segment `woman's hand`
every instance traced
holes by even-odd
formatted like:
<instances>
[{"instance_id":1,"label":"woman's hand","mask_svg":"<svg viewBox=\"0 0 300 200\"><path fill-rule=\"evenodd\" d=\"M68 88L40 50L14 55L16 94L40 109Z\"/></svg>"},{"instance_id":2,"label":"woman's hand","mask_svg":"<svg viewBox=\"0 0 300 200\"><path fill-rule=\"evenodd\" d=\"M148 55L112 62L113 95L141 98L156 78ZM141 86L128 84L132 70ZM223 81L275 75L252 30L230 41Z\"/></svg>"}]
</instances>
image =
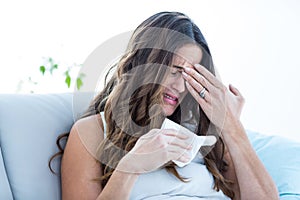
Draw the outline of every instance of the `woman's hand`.
<instances>
[{"instance_id":1,"label":"woman's hand","mask_svg":"<svg viewBox=\"0 0 300 200\"><path fill-rule=\"evenodd\" d=\"M157 169L172 160L177 160L181 162L186 162L190 159L185 152L191 149L191 145L188 141L188 136L175 130L167 129L152 129L151 131L139 138L132 150L125 155L120 161L116 169L123 172L132 173L145 173L153 171Z\"/></svg>"},{"instance_id":2,"label":"woman's hand","mask_svg":"<svg viewBox=\"0 0 300 200\"><path fill-rule=\"evenodd\" d=\"M220 80L219 80L205 68L199 64L195 64L193 68L184 67L184 72L182 72L183 76L186 81L186 86L189 91L199 104L210 120L214 124L223 131L230 131L235 122L239 121L240 116L244 103L244 99L240 92L236 88L229 84L229 90L224 86ZM204 92L204 97L199 96L202 89Z\"/></svg>"}]
</instances>

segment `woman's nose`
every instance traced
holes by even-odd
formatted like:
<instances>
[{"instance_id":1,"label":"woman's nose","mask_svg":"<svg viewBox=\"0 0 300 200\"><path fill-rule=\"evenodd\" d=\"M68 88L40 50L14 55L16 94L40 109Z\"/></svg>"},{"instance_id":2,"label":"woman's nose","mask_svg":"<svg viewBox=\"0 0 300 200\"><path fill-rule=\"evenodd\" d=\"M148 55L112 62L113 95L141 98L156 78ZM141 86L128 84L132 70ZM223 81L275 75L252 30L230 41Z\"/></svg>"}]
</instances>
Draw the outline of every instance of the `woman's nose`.
<instances>
[{"instance_id":1,"label":"woman's nose","mask_svg":"<svg viewBox=\"0 0 300 200\"><path fill-rule=\"evenodd\" d=\"M176 90L177 92L181 93L185 91L185 81L183 77L182 76L181 74L179 77L180 78L175 79L172 84L172 88Z\"/></svg>"}]
</instances>

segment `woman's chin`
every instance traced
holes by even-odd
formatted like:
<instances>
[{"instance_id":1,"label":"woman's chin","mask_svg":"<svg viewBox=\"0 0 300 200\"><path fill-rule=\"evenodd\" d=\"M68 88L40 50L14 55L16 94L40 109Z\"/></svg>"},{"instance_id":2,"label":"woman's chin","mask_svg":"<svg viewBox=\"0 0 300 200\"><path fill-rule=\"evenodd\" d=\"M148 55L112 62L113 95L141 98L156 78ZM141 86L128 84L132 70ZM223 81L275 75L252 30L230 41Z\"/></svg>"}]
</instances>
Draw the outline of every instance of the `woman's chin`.
<instances>
[{"instance_id":1,"label":"woman's chin","mask_svg":"<svg viewBox=\"0 0 300 200\"><path fill-rule=\"evenodd\" d=\"M175 106L168 105L164 105L163 109L165 116L169 116L173 114L176 108Z\"/></svg>"}]
</instances>

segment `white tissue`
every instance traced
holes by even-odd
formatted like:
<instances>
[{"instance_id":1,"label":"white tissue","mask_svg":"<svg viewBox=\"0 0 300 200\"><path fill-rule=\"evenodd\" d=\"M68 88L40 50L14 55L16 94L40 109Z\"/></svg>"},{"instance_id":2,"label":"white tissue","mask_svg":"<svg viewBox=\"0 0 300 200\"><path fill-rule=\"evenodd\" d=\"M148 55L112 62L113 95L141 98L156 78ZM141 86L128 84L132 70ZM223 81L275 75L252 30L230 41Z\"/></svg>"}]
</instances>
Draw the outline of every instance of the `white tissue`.
<instances>
[{"instance_id":1,"label":"white tissue","mask_svg":"<svg viewBox=\"0 0 300 200\"><path fill-rule=\"evenodd\" d=\"M198 136L186 128L166 118L163 123L161 127L161 129L173 129L185 134L185 135L189 136L187 140L188 143L192 145L192 149L191 150L187 150L186 154L187 153L190 159L186 162L181 162L176 160L172 160L177 166L182 167L183 167L191 162L195 157L199 151L201 146L210 146L216 143L216 137L214 136Z\"/></svg>"}]
</instances>

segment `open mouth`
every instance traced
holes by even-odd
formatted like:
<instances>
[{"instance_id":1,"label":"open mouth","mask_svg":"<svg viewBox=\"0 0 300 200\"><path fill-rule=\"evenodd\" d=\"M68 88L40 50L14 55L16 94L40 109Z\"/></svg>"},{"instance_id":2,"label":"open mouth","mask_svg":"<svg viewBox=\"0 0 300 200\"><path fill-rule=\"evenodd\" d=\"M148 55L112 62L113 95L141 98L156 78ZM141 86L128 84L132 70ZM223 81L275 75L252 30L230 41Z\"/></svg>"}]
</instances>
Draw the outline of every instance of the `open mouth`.
<instances>
[{"instance_id":1,"label":"open mouth","mask_svg":"<svg viewBox=\"0 0 300 200\"><path fill-rule=\"evenodd\" d=\"M163 98L164 96L164 101L167 103L172 105L176 105L178 102L178 98L175 96L168 93L164 93Z\"/></svg>"}]
</instances>

